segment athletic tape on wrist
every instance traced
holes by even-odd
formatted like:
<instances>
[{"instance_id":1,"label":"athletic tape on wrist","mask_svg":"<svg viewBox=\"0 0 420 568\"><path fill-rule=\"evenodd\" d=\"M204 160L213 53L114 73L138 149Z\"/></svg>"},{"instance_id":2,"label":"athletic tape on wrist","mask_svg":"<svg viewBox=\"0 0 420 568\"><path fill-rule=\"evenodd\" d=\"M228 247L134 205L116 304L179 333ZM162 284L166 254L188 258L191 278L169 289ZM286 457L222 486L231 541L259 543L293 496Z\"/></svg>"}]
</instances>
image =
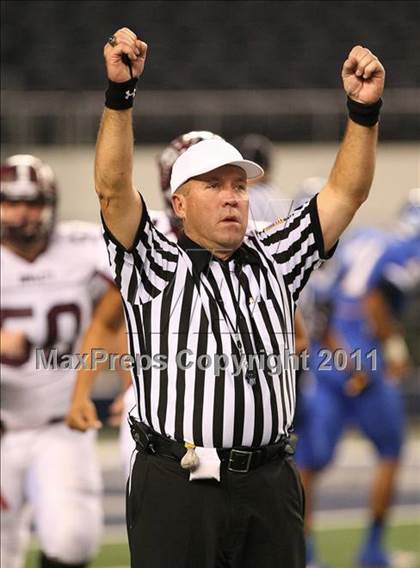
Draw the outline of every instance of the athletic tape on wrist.
<instances>
[{"instance_id":1,"label":"athletic tape on wrist","mask_svg":"<svg viewBox=\"0 0 420 568\"><path fill-rule=\"evenodd\" d=\"M376 102L372 104L365 104L357 102L353 100L349 97L347 97L347 105L350 119L354 122L360 125L369 127L374 125L378 122L379 118L379 114L383 103L381 98Z\"/></svg>"},{"instance_id":2,"label":"athletic tape on wrist","mask_svg":"<svg viewBox=\"0 0 420 568\"><path fill-rule=\"evenodd\" d=\"M125 82L121 83L110 81L108 83L108 87L105 94L105 107L115 110L125 110L130 108L133 106L138 78L133 78Z\"/></svg>"}]
</instances>

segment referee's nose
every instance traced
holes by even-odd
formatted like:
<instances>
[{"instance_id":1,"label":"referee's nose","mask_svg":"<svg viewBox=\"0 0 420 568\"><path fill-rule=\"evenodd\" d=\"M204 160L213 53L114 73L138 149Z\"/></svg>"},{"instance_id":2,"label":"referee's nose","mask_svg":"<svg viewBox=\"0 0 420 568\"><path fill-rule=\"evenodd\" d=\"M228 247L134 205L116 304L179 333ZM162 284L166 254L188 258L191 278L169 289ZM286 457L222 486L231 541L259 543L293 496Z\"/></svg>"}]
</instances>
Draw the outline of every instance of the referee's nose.
<instances>
[{"instance_id":1,"label":"referee's nose","mask_svg":"<svg viewBox=\"0 0 420 568\"><path fill-rule=\"evenodd\" d=\"M238 207L240 203L244 203L248 202L248 195L247 191L238 191L236 183L229 180L225 180L222 189L220 193L223 206Z\"/></svg>"},{"instance_id":2,"label":"referee's nose","mask_svg":"<svg viewBox=\"0 0 420 568\"><path fill-rule=\"evenodd\" d=\"M225 206L238 207L239 203L239 198L237 193L233 187L228 184L225 184L221 193L222 195L222 202L223 206Z\"/></svg>"}]
</instances>

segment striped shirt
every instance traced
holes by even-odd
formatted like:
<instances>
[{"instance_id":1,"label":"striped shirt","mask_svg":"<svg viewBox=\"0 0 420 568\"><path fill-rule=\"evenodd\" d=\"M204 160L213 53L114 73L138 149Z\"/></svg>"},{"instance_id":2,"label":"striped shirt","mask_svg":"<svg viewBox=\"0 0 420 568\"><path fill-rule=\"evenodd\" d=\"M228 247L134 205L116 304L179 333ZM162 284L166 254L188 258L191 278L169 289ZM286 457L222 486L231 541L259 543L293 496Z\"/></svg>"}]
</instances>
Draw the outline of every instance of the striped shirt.
<instances>
[{"instance_id":1,"label":"striped shirt","mask_svg":"<svg viewBox=\"0 0 420 568\"><path fill-rule=\"evenodd\" d=\"M258 447L275 442L283 434L287 434L293 421L295 405L295 379L292 357L294 350L294 317L295 303L312 270L321 264L324 257L323 242L315 197L292 213L286 220L280 220L264 230L247 236L239 249L226 261L221 261L182 234L177 244L168 240L151 222L144 201L142 218L133 246L127 250L116 240L104 224L104 236L115 281L123 297L131 356L137 357L132 372L140 419L156 431L179 442L188 441L198 446L225 448L244 446ZM255 381L249 381L245 368L239 364L244 351L246 361L251 353L263 363L253 365Z\"/></svg>"}]
</instances>

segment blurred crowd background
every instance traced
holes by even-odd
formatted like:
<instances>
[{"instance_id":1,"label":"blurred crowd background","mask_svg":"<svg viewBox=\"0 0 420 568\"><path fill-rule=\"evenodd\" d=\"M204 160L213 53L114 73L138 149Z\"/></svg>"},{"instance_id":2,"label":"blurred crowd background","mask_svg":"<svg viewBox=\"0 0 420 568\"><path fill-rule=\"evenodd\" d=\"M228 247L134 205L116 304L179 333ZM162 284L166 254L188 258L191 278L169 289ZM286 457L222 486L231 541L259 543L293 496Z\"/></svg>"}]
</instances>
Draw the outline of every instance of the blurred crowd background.
<instances>
[{"instance_id":1,"label":"blurred crowd background","mask_svg":"<svg viewBox=\"0 0 420 568\"><path fill-rule=\"evenodd\" d=\"M101 105L101 91L105 85L101 53L104 42L113 31L123 26L130 27L149 44L149 56L141 87L144 99L136 108L141 129L138 133L140 143L164 143L180 131L197 126L220 131L228 138L243 133L244 128L264 134L277 142L336 141L345 120L340 79L341 65L350 48L356 44L366 45L384 61L387 69L386 109L381 130L382 140L417 141L419 129L417 88L420 82L419 54L419 2L296 1L292 2L154 1L116 2L96 1L2 1L3 36L2 45L2 87L7 105L2 124L3 139L8 143L74 144L94 142Z\"/></svg>"}]
</instances>

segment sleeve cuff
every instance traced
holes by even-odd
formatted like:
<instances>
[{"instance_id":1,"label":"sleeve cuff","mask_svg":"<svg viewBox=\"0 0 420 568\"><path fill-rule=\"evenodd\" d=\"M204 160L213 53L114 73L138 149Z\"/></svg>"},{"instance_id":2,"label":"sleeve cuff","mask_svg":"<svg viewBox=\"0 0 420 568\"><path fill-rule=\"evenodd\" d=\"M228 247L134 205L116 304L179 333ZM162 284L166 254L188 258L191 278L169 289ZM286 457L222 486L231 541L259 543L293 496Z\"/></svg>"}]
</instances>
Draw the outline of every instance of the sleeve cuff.
<instances>
[{"instance_id":1,"label":"sleeve cuff","mask_svg":"<svg viewBox=\"0 0 420 568\"><path fill-rule=\"evenodd\" d=\"M332 257L338 245L338 240L326 253L325 249L324 240L320 223L317 204L317 193L310 201L308 206L311 220L312 227L316 245L319 252L320 258L323 260L327 260Z\"/></svg>"},{"instance_id":2,"label":"sleeve cuff","mask_svg":"<svg viewBox=\"0 0 420 568\"><path fill-rule=\"evenodd\" d=\"M124 252L131 253L137 248L140 238L146 226L146 222L150 220L145 202L141 194L139 193L142 204L142 213L138 228L132 245L128 248L121 244L118 240L112 233L109 229L106 224L101 210L100 214L102 225L106 236L116 247Z\"/></svg>"}]
</instances>

